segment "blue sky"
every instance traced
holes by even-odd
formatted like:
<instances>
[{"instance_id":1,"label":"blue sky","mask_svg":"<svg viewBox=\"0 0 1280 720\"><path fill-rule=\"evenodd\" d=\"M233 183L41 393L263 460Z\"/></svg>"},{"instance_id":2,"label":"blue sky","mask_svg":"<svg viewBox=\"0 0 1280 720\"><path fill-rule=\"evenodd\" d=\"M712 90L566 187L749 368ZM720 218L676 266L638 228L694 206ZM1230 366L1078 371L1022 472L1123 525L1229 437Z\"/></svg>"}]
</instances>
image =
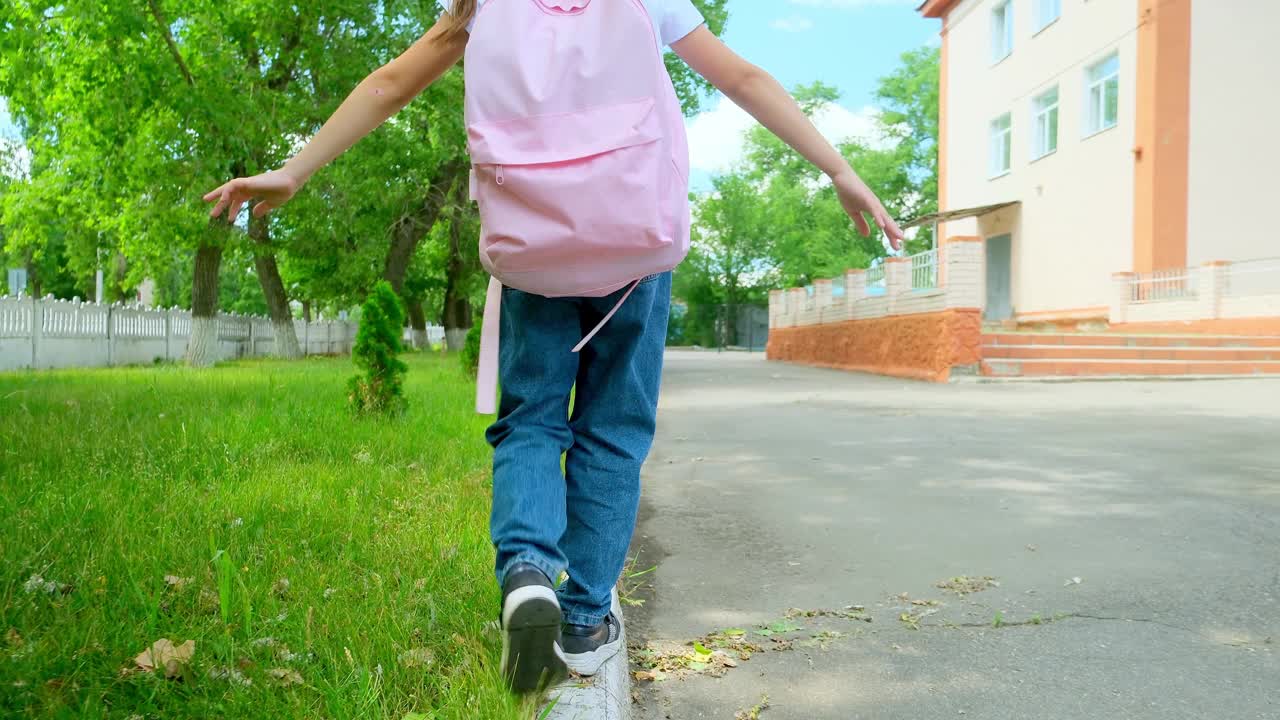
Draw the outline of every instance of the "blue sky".
<instances>
[{"instance_id":1,"label":"blue sky","mask_svg":"<svg viewBox=\"0 0 1280 720\"><path fill-rule=\"evenodd\" d=\"M871 110L878 78L894 70L903 51L938 41L938 21L923 19L914 11L920 0L730 0L726 42L746 58L775 75L788 88L820 79L843 92L839 107L829 108L817 117L818 126L832 142L871 131ZM742 133L754 123L749 117L718 95L708 99L703 114L689 121L694 189L706 189L711 173L728 168L740 155ZM14 132L0 98L0 136Z\"/></svg>"},{"instance_id":2,"label":"blue sky","mask_svg":"<svg viewBox=\"0 0 1280 720\"><path fill-rule=\"evenodd\" d=\"M726 43L748 59L774 74L786 86L821 80L842 89L845 106L859 108L871 103L878 78L892 72L902 52L930 43L937 44L939 21L924 19L915 12L920 0L730 0L730 21L724 37Z\"/></svg>"},{"instance_id":3,"label":"blue sky","mask_svg":"<svg viewBox=\"0 0 1280 720\"><path fill-rule=\"evenodd\" d=\"M938 42L938 21L924 19L915 12L920 0L731 0L729 22L724 39L732 48L779 79L788 88L820 80L841 90L840 106L826 109L814 121L832 142L869 134L873 127L874 94L879 78L893 71L903 51ZM741 134L755 122L719 95L708 100L703 114L689 121L694 189L706 189L712 173L727 169L741 154Z\"/></svg>"}]
</instances>

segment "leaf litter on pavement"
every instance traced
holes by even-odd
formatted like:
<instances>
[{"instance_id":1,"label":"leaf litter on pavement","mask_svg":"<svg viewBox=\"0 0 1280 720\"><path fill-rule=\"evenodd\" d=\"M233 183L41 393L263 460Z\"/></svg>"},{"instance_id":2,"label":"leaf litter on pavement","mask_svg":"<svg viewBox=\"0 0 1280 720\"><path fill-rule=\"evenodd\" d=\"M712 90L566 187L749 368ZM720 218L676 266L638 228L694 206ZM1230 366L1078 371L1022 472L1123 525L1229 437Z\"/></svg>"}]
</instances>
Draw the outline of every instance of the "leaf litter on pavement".
<instances>
[{"instance_id":1,"label":"leaf litter on pavement","mask_svg":"<svg viewBox=\"0 0 1280 720\"><path fill-rule=\"evenodd\" d=\"M735 720L759 720L762 712L770 707L768 695L762 695L760 702L748 709L740 710L735 714Z\"/></svg>"},{"instance_id":2,"label":"leaf litter on pavement","mask_svg":"<svg viewBox=\"0 0 1280 720\"><path fill-rule=\"evenodd\" d=\"M832 630L822 630L806 634L806 628L794 622L796 618L827 618L871 622L863 606L851 605L842 610L813 610L789 609L784 618L771 623L759 625L750 630L742 628L722 629L690 642L654 641L631 647L631 662L640 669L633 672L633 677L640 681L660 681L672 678L681 679L693 675L705 675L718 678L759 652L786 652L797 648L815 648L825 651L832 642L846 637L846 633Z\"/></svg>"},{"instance_id":3,"label":"leaf litter on pavement","mask_svg":"<svg viewBox=\"0 0 1280 720\"><path fill-rule=\"evenodd\" d=\"M980 592L992 588L997 588L1001 584L992 576L957 576L936 583L935 587L955 593L962 596Z\"/></svg>"}]
</instances>

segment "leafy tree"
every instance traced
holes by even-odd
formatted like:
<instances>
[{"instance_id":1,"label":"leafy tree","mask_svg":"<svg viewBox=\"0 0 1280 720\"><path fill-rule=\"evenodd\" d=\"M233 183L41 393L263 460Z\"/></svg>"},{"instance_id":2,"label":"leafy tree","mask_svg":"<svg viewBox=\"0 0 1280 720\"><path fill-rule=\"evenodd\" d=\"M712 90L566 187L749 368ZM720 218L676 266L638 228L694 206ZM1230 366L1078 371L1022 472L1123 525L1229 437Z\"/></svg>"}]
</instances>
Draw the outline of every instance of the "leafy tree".
<instances>
[{"instance_id":1,"label":"leafy tree","mask_svg":"<svg viewBox=\"0 0 1280 720\"><path fill-rule=\"evenodd\" d=\"M696 73L675 54L668 51L665 56L665 63L677 94L686 115L691 116L698 112L706 95L714 90L713 86ZM722 34L729 17L727 5L729 0L693 0L693 4L700 10L706 20L708 29L718 37Z\"/></svg>"},{"instance_id":2,"label":"leafy tree","mask_svg":"<svg viewBox=\"0 0 1280 720\"><path fill-rule=\"evenodd\" d=\"M694 251L676 276L676 293L691 305L684 326L702 325L699 304L735 304L750 300L763 302L764 287L803 285L819 277L832 277L851 267L865 267L888 252L880 237L857 236L830 183L818 170L761 126L748 131L744 161L732 171L713 179L713 191L698 200L696 207L697 230ZM846 142L838 148L896 218L910 218L936 210L937 166L937 50L926 48L903 54L901 67L881 80L877 95L883 106L878 119L879 137ZM810 117L840 98L836 89L817 82L796 88L794 96ZM929 229L922 230L907 245L912 252L927 248L932 240Z\"/></svg>"},{"instance_id":3,"label":"leafy tree","mask_svg":"<svg viewBox=\"0 0 1280 720\"><path fill-rule=\"evenodd\" d=\"M380 281L363 305L353 353L354 362L365 373L351 378L348 384L348 402L354 410L361 413L396 413L404 410L403 379L408 367L397 356L402 351L401 340L404 323L404 311L398 296L388 281Z\"/></svg>"},{"instance_id":4,"label":"leafy tree","mask_svg":"<svg viewBox=\"0 0 1280 720\"><path fill-rule=\"evenodd\" d=\"M237 226L205 221L200 191L228 178L277 167L315 127L360 78L408 44L435 11L411 0L327 0L323 3L269 4L256 0L155 0L105 5L87 0L10 0L0 12L0 51L7 60L0 72L0 90L9 95L15 112L34 132L30 140L36 157L47 156L58 177L67 180L38 188L46 198L60 198L84 211L85 238L114 245L128 255L137 274L158 272L176 245L194 249L192 302L195 325L188 358L196 365L208 362L218 298L219 269L226 248L243 248L252 258L277 335L277 346L287 355L298 354L287 294L275 257L287 238L287 219L254 219Z\"/></svg>"}]
</instances>

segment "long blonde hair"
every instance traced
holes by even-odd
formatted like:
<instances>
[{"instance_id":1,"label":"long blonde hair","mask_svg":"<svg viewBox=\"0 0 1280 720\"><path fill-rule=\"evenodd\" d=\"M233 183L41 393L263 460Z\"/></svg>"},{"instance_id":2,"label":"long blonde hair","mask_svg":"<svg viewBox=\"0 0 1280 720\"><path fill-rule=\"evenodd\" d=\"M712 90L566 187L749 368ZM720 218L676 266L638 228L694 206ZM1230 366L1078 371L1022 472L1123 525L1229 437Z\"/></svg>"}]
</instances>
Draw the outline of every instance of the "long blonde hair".
<instances>
[{"instance_id":1,"label":"long blonde hair","mask_svg":"<svg viewBox=\"0 0 1280 720\"><path fill-rule=\"evenodd\" d=\"M477 0L453 0L452 7L449 13L452 23L445 29L444 38L450 40L456 38L458 34L465 31L468 24L474 16L477 8Z\"/></svg>"}]
</instances>

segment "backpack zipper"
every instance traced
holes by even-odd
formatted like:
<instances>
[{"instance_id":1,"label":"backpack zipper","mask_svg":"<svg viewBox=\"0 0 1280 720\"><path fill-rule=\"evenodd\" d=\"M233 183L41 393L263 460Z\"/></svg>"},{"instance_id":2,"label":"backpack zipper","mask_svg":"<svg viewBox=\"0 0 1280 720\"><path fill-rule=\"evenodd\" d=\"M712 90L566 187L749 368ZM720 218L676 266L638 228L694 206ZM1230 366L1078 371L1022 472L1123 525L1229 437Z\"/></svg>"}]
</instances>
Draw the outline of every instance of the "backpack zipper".
<instances>
[{"instance_id":1,"label":"backpack zipper","mask_svg":"<svg viewBox=\"0 0 1280 720\"><path fill-rule=\"evenodd\" d=\"M504 185L505 179L504 180L503 165L495 165L495 176L496 184L500 186Z\"/></svg>"}]
</instances>

